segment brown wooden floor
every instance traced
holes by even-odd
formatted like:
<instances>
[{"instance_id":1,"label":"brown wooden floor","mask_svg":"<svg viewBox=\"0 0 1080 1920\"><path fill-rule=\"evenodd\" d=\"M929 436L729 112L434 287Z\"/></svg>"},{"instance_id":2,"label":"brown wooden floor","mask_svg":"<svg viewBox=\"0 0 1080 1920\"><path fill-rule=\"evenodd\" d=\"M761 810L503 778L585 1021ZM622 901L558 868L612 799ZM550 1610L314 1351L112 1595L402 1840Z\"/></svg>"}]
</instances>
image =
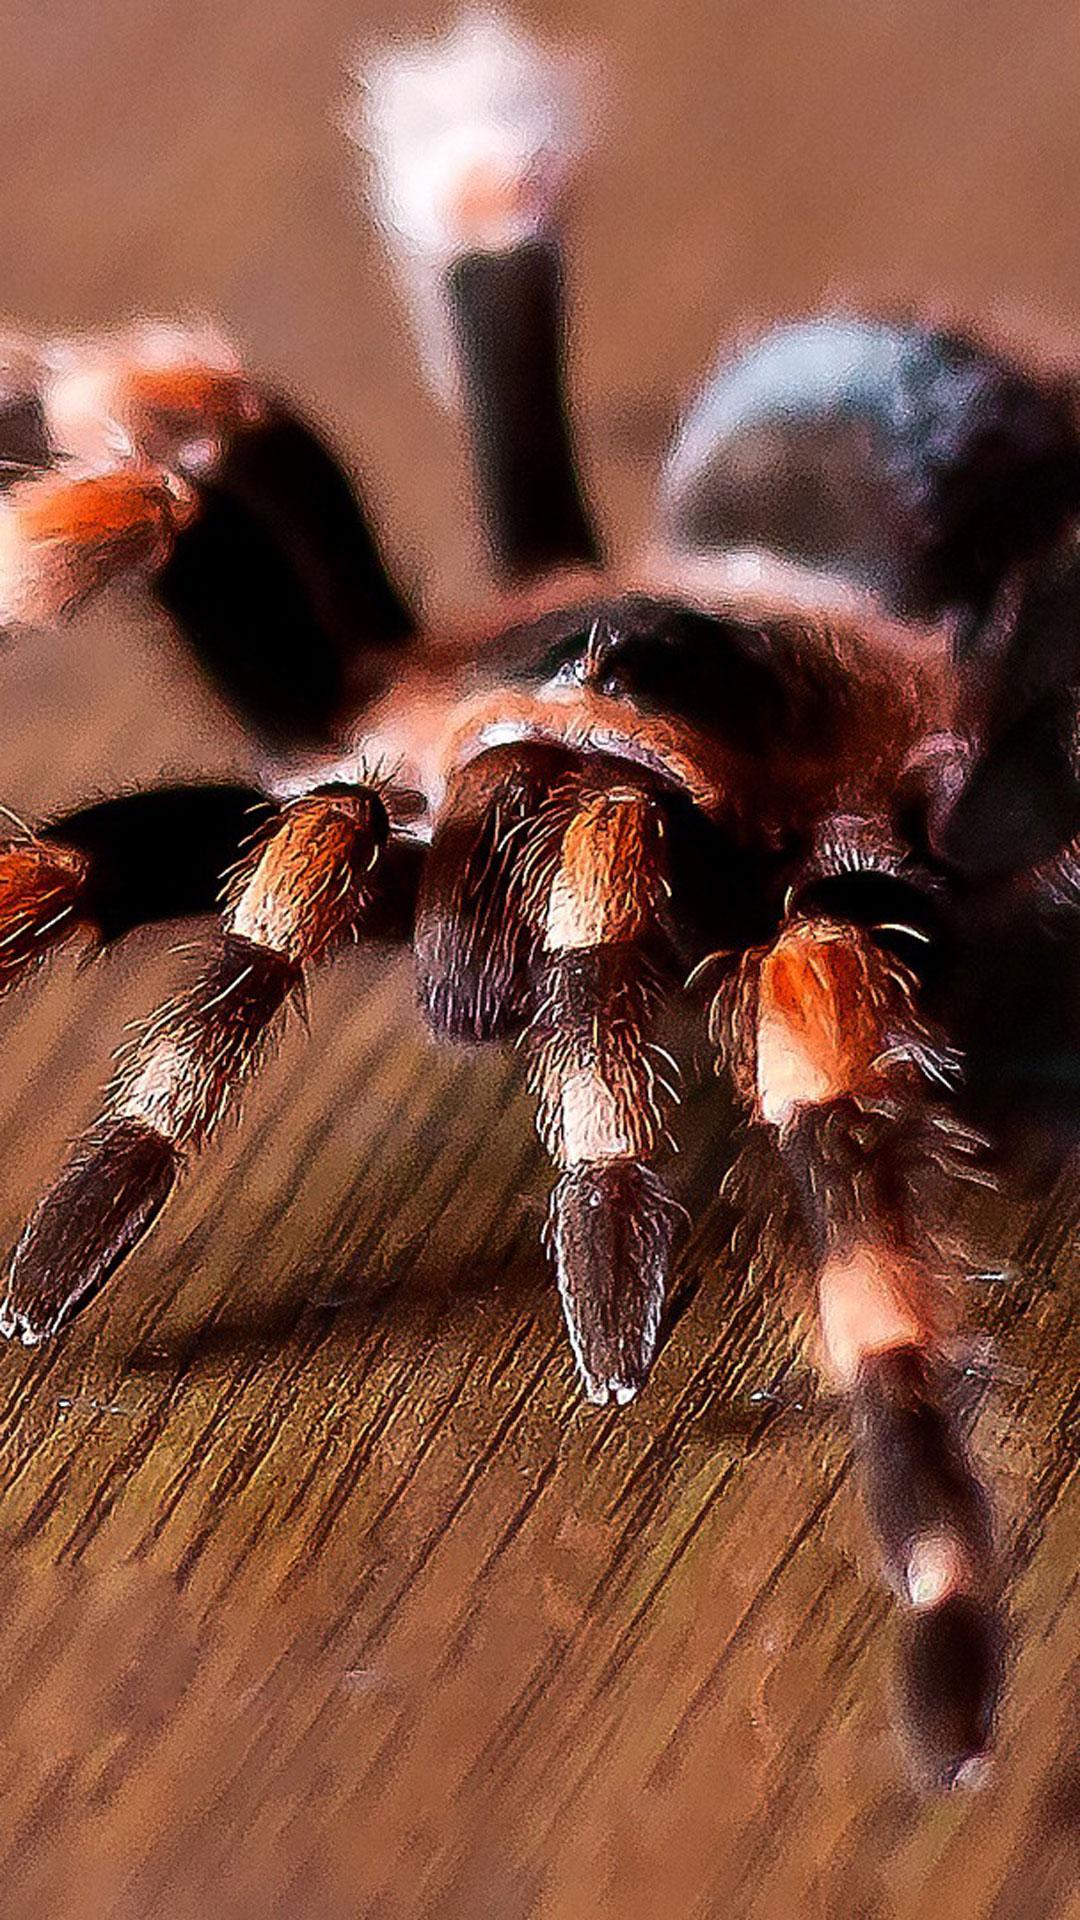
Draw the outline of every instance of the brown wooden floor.
<instances>
[{"instance_id":1,"label":"brown wooden floor","mask_svg":"<svg viewBox=\"0 0 1080 1920\"><path fill-rule=\"evenodd\" d=\"M514 1062L441 1056L422 1037L403 962L362 953L314 984L310 1043L296 1028L250 1103L244 1127L211 1152L119 1282L54 1351L1 1354L0 1913L4 1920L181 1920L214 1917L644 1920L644 1915L1041 1920L1080 1910L1080 1763L1077 1752L1075 1177L998 1201L1002 1243L1029 1281L987 1297L1001 1367L977 1429L1015 1548L1018 1654L996 1778L980 1798L927 1807L905 1785L888 1730L884 1617L838 1431L828 1416L759 1398L783 1380L788 1347L718 1204L709 1205L682 1261L677 1324L641 1401L617 1417L583 1408L537 1241L545 1187ZM612 45L619 107L581 206L579 369L589 452L607 505L638 525L663 424L720 332L828 297L880 297L1068 333L1080 324L1080 12L1063 0L745 5L741 0L598 0L549 10ZM64 324L203 304L237 328L259 363L306 394L364 459L403 564L445 600L473 573L455 438L417 389L408 335L349 199L347 154L331 117L345 53L364 26L400 23L402 8L248 0L9 0L4 26L0 299L25 320ZM166 634L114 615L55 642L33 641L0 662L4 801L31 814L142 776L245 765L244 742L198 687ZM0 1234L8 1242L69 1137L88 1117L121 1026L157 1001L183 964L155 934L81 974L65 959L1 1013ZM687 1188L707 1197L725 1165L723 1114L702 1086L684 1118Z\"/></svg>"}]
</instances>

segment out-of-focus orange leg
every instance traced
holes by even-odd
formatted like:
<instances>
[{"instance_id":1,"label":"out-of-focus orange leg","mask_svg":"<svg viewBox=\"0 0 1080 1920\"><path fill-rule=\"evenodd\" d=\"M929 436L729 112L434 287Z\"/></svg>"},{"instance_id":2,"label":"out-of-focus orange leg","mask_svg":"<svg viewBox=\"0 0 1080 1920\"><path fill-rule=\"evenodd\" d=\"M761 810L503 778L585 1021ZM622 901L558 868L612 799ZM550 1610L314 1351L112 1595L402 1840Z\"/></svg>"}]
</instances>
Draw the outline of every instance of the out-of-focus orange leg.
<instances>
[{"instance_id":1,"label":"out-of-focus orange leg","mask_svg":"<svg viewBox=\"0 0 1080 1920\"><path fill-rule=\"evenodd\" d=\"M114 580L126 576L149 576L167 561L179 532L194 518L196 497L186 482L164 469L133 462L91 472L69 464L20 483L0 503L0 626L50 626L64 618Z\"/></svg>"}]
</instances>

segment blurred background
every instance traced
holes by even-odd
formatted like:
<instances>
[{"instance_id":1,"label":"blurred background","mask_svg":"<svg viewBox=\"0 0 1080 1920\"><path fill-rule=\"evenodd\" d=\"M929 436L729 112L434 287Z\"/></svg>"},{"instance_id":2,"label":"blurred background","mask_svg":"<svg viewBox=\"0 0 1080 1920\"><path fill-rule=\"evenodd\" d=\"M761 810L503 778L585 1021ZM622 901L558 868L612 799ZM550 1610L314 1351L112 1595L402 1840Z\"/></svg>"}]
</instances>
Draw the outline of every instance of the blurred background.
<instances>
[{"instance_id":1,"label":"blurred background","mask_svg":"<svg viewBox=\"0 0 1080 1920\"><path fill-rule=\"evenodd\" d=\"M545 1187L514 1062L437 1056L420 1033L404 963L363 953L313 988L310 1045L297 1028L251 1101L244 1130L207 1155L152 1240L56 1352L0 1354L0 1879L6 1916L456 1916L705 1914L888 1917L940 1909L1019 1920L1075 1911L1080 1809L1072 1678L1076 1641L1076 1349L1069 1292L1069 1174L1048 1200L1037 1178L990 1206L1002 1251L1027 1277L989 1300L986 1317L1004 1359L978 1430L1017 1554L1020 1657L997 1778L981 1800L926 1810L903 1783L888 1725L884 1623L836 1431L800 1407L784 1335L761 1302L722 1207L709 1208L685 1255L675 1326L646 1396L623 1417L582 1409L537 1243ZM620 542L642 533L658 456L678 407L723 336L828 302L975 320L1062 363L1080 332L1080 10L1059 0L821 0L583 3L522 11L537 28L593 40L610 71L606 134L582 183L572 234L575 380L586 462ZM367 1L7 0L0 133L0 307L30 328L90 327L133 313L208 312L236 337L255 367L302 399L358 464L397 566L437 610L483 593L458 433L420 388L410 334L363 208L341 117L348 70L372 39L439 27L449 16ZM30 638L0 658L0 799L29 818L152 776L249 769L248 744L147 611L113 606L58 637ZM90 1116L120 1029L167 993L180 964L159 929L85 971L66 956L3 1011L0 1228L8 1244L66 1142ZM707 1087L698 1087L684 1125L699 1186L714 1193L727 1156Z\"/></svg>"},{"instance_id":2,"label":"blurred background","mask_svg":"<svg viewBox=\"0 0 1080 1920\"><path fill-rule=\"evenodd\" d=\"M630 540L645 522L657 454L676 410L722 340L773 317L837 302L943 314L1038 343L1044 356L1068 357L1080 294L1072 218L1080 159L1075 93L1080 21L1064 4L966 7L933 0L867 5L681 5L676 13L635 0L634 7L533 9L535 25L592 40L609 75L604 136L581 188L574 233L576 375L586 454L615 528ZM448 16L334 0L309 8L151 4L42 7L16 0L7 9L4 212L0 244L5 309L30 325L91 326L134 312L209 312L235 335L255 366L305 398L360 463L396 558L437 607L470 591L476 547L465 516L459 437L420 388L409 331L362 205L356 159L340 128L349 72L373 40L435 27ZM26 661L8 691L17 700Z\"/></svg>"}]
</instances>

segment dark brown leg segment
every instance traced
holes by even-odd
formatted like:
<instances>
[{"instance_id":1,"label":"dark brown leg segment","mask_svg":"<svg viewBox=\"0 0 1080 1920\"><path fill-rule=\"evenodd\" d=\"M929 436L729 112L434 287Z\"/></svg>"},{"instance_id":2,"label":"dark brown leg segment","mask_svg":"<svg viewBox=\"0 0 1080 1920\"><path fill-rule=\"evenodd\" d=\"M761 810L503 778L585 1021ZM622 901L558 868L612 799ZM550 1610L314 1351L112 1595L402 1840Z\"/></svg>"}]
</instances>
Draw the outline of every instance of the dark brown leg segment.
<instances>
[{"instance_id":1,"label":"dark brown leg segment","mask_svg":"<svg viewBox=\"0 0 1080 1920\"><path fill-rule=\"evenodd\" d=\"M296 415L277 405L267 406L261 423L227 437L217 466L197 483L199 514L182 535L157 579L156 591L207 672L248 725L269 742L282 746L331 744L354 713L386 685L395 668L395 658L414 633L414 617L390 577L358 494L327 444Z\"/></svg>"},{"instance_id":2,"label":"dark brown leg segment","mask_svg":"<svg viewBox=\"0 0 1080 1920\"><path fill-rule=\"evenodd\" d=\"M387 839L388 821L381 799L369 789L324 790L291 804L235 877L220 941L192 986L158 1012L122 1059L100 1119L78 1145L68 1166L34 1213L14 1254L0 1331L31 1344L49 1336L89 1300L150 1225L169 1195L185 1154L209 1138L259 1064L278 1016L306 969L356 935L373 898L377 864Z\"/></svg>"},{"instance_id":3,"label":"dark brown leg segment","mask_svg":"<svg viewBox=\"0 0 1080 1920\"><path fill-rule=\"evenodd\" d=\"M496 572L510 579L530 578L555 567L598 562L599 546L577 466L565 384L566 348L562 264L557 244L547 239L499 251L466 253L452 263L446 280L489 547Z\"/></svg>"},{"instance_id":4,"label":"dark brown leg segment","mask_svg":"<svg viewBox=\"0 0 1080 1920\"><path fill-rule=\"evenodd\" d=\"M948 1085L954 1060L919 1011L916 978L860 927L824 918L796 918L786 925L771 948L748 955L739 983L715 1018L754 1116L774 1130L816 1256L820 1358L825 1373L849 1398L860 1478L886 1575L905 1607L900 1676L903 1723L919 1771L938 1787L971 1781L990 1742L1001 1680L1002 1643L989 1506L952 1407L944 1340L954 1321L948 1258L934 1225L947 1219L950 1181L959 1177L972 1140L932 1092Z\"/></svg>"},{"instance_id":5,"label":"dark brown leg segment","mask_svg":"<svg viewBox=\"0 0 1080 1920\"><path fill-rule=\"evenodd\" d=\"M80 495L97 527L89 548L77 529L52 559L62 592L80 587L86 570L105 576L134 564L157 576L154 590L207 671L246 722L275 744L331 745L361 702L384 688L393 666L388 658L414 634L414 617L391 578L358 490L322 433L246 374L233 349L206 329L149 322L54 352L58 368L45 389L48 427L70 520L76 460L86 477ZM169 486L186 494L182 536L147 556L118 554L113 528L95 506L117 482L101 471L127 451L116 473L129 476L139 467L172 475ZM38 524L44 505L55 520L57 476L19 496L7 523L22 531L17 617L58 609ZM5 598L0 560L0 603Z\"/></svg>"},{"instance_id":6,"label":"dark brown leg segment","mask_svg":"<svg viewBox=\"0 0 1080 1920\"><path fill-rule=\"evenodd\" d=\"M319 436L282 408L265 407L261 422L226 434L211 472L187 473L181 448L175 450L176 470L141 457L92 473L69 461L13 487L0 504L0 628L49 627L61 623L115 580L134 579L150 585L201 664L248 726L273 745L331 745L360 705L384 688L413 629L413 616L393 585L349 480Z\"/></svg>"},{"instance_id":7,"label":"dark brown leg segment","mask_svg":"<svg viewBox=\"0 0 1080 1920\"><path fill-rule=\"evenodd\" d=\"M543 928L526 909L523 871L527 852L542 809L576 763L573 754L538 742L520 742L489 750L465 764L452 777L425 866L416 919L415 948L420 1001L433 1032L441 1038L472 1043L514 1035L526 1026L535 999L536 967L542 948Z\"/></svg>"}]
</instances>

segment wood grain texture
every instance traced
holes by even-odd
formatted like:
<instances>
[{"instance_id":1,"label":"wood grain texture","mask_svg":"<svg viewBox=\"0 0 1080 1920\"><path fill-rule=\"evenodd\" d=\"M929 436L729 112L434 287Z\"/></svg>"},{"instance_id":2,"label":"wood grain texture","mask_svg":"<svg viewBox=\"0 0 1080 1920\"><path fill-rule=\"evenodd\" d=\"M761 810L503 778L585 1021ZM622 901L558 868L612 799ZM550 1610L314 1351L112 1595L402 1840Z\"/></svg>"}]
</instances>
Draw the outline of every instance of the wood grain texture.
<instances>
[{"instance_id":1,"label":"wood grain texture","mask_svg":"<svg viewBox=\"0 0 1080 1920\"><path fill-rule=\"evenodd\" d=\"M516 1060L436 1051L423 1037L404 960L375 950L352 955L313 985L309 1040L297 1024L248 1103L244 1125L209 1152L111 1291L55 1349L0 1354L0 1912L30 1917L571 1920L656 1914L880 1920L942 1912L979 1920L1046 1920L1078 1911L1077 1521L1076 1173L1024 1151L985 1225L1023 1280L984 1290L1000 1364L976 1429L1015 1553L1017 1656L996 1778L980 1797L927 1808L904 1784L887 1724L887 1634L838 1420L802 1403L804 1382L749 1244L716 1194L729 1152L729 1114L702 1073L682 1113L682 1190L699 1208L650 1389L624 1413L583 1406L538 1240L547 1182ZM721 332L831 296L869 297L1049 325L1055 347L1080 325L1078 15L1062 1L850 5L577 0L548 14L612 44L620 110L581 205L579 367L588 450L606 509L638 527L665 422ZM330 114L354 40L407 19L401 6L147 0L11 0L4 30L2 286L11 312L33 322L103 321L117 311L209 305L359 453L406 573L428 566L434 603L475 588L456 437L417 389L408 336L349 200L345 154ZM146 776L250 772L248 749L160 626L117 602L55 644L36 639L0 660L2 799L31 815ZM89 1118L122 1026L166 995L184 965L158 930L81 972L67 956L0 1010L0 1233L9 1244L66 1142Z\"/></svg>"}]
</instances>

